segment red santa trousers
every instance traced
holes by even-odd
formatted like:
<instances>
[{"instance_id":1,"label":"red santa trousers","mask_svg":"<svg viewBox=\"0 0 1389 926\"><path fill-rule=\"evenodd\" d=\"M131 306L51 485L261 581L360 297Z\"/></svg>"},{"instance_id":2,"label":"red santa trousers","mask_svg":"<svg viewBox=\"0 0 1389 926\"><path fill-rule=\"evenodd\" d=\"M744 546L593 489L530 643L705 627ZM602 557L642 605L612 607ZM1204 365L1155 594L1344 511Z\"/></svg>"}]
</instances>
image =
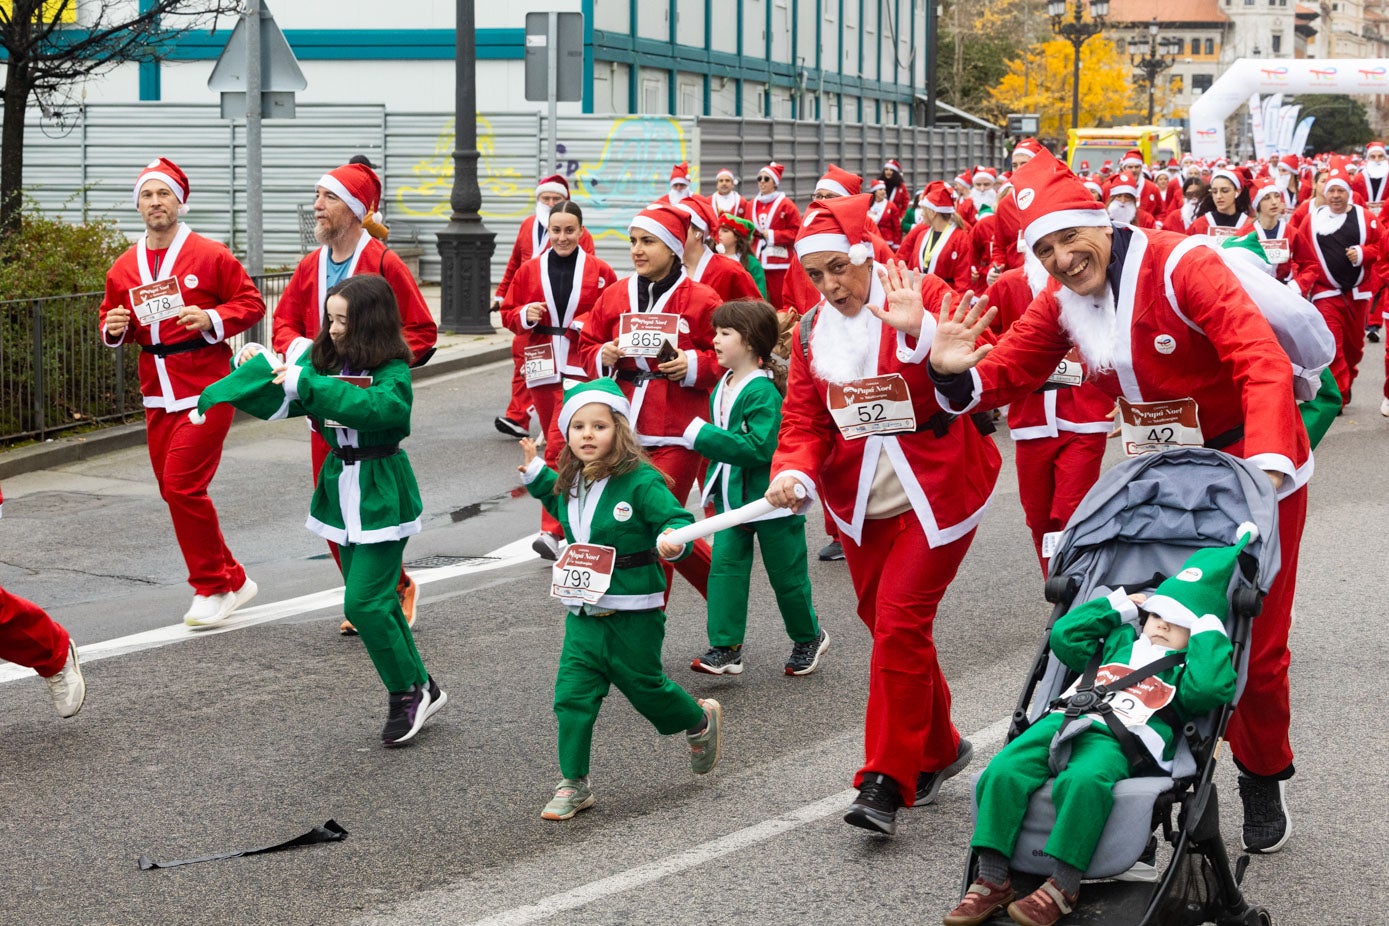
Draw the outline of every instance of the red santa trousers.
<instances>
[{"instance_id":1,"label":"red santa trousers","mask_svg":"<svg viewBox=\"0 0 1389 926\"><path fill-rule=\"evenodd\" d=\"M533 402L533 397L526 384L523 372L524 348L527 342L521 335L513 336L511 348L513 363L513 372L510 386L511 390L509 403L504 413L505 418L529 428L531 406Z\"/></svg>"},{"instance_id":2,"label":"red santa trousers","mask_svg":"<svg viewBox=\"0 0 1389 926\"><path fill-rule=\"evenodd\" d=\"M705 463L704 458L694 451L678 446L670 445L645 448L651 463L665 478L667 486L682 506L686 504L692 488L699 482ZM708 579L712 560L711 548L707 541L701 539L694 541L692 554L676 564L663 563L667 580L666 603L669 601L673 572L678 572L707 600Z\"/></svg>"},{"instance_id":3,"label":"red santa trousers","mask_svg":"<svg viewBox=\"0 0 1389 926\"><path fill-rule=\"evenodd\" d=\"M1238 767L1254 775L1285 777L1290 776L1293 757L1290 741L1290 699L1288 634L1290 630L1300 543L1307 512L1307 490L1305 486L1279 501L1280 571L1264 600L1261 614L1253 621L1246 683L1239 703L1227 727L1226 736Z\"/></svg>"},{"instance_id":4,"label":"red santa trousers","mask_svg":"<svg viewBox=\"0 0 1389 926\"><path fill-rule=\"evenodd\" d=\"M764 272L768 301L778 312L784 311L783 304L785 281L788 271L784 269L776 270L764 268Z\"/></svg>"},{"instance_id":5,"label":"red santa trousers","mask_svg":"<svg viewBox=\"0 0 1389 926\"><path fill-rule=\"evenodd\" d=\"M1351 388L1364 353L1366 319L1369 307L1369 300L1357 300L1344 293L1317 300L1314 304L1319 310L1335 340L1336 352L1330 368L1342 396L1342 405L1348 404L1351 396Z\"/></svg>"},{"instance_id":6,"label":"red santa trousers","mask_svg":"<svg viewBox=\"0 0 1389 926\"><path fill-rule=\"evenodd\" d=\"M865 763L855 776L854 786L859 788L866 773L884 774L896 781L904 806L912 805L919 772L940 770L956 760L960 737L950 718L951 697L945 677L939 667L932 631L937 607L972 542L974 531L947 545L931 548L914 511L888 519L865 520L860 544L842 534L845 557L858 602L858 613L873 637L865 731Z\"/></svg>"},{"instance_id":7,"label":"red santa trousers","mask_svg":"<svg viewBox=\"0 0 1389 926\"><path fill-rule=\"evenodd\" d=\"M193 425L187 411L167 412L162 409L146 408L147 443L152 466L161 494L169 509L177 541L189 572L189 583L199 595L215 595L239 589L246 581L245 571L229 550L222 535L216 510L208 494L208 488L216 472L234 412L232 405L220 404L209 410L203 425Z\"/></svg>"},{"instance_id":8,"label":"red santa trousers","mask_svg":"<svg viewBox=\"0 0 1389 926\"><path fill-rule=\"evenodd\" d=\"M561 383L533 386L528 389L529 398L533 402L545 441L544 456L545 464L558 471L558 460L564 444L564 436L558 431L558 415L563 403L563 388ZM563 537L563 529L559 522L542 505L541 512L541 531L559 537Z\"/></svg>"},{"instance_id":9,"label":"red santa trousers","mask_svg":"<svg viewBox=\"0 0 1389 926\"><path fill-rule=\"evenodd\" d=\"M324 462L329 454L329 447L317 430L312 430L311 435L311 447L312 477L313 485L316 486ZM332 541L326 541L332 556L341 573L342 570L340 552L337 544ZM397 585L398 593L404 590L409 584L410 580L402 565Z\"/></svg>"},{"instance_id":10,"label":"red santa trousers","mask_svg":"<svg viewBox=\"0 0 1389 926\"><path fill-rule=\"evenodd\" d=\"M36 604L12 594L0 587L0 659L34 669L43 677L50 677L60 672L68 659L69 637L67 631Z\"/></svg>"},{"instance_id":11,"label":"red santa trousers","mask_svg":"<svg viewBox=\"0 0 1389 926\"><path fill-rule=\"evenodd\" d=\"M1042 556L1042 539L1045 534L1062 530L1082 499L1098 478L1106 447L1107 436L1102 433L1081 433L1062 431L1057 436L1015 441L1015 459L1021 503L1044 576L1047 571L1047 561Z\"/></svg>"}]
</instances>

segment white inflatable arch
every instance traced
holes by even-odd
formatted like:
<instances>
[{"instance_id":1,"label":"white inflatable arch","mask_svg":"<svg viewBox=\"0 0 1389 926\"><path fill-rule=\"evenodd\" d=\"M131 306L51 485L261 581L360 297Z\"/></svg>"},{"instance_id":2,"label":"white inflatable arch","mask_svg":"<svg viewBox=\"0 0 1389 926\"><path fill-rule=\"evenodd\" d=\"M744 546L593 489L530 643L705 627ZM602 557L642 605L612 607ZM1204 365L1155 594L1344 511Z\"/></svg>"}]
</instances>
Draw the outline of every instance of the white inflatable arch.
<instances>
[{"instance_id":1,"label":"white inflatable arch","mask_svg":"<svg viewBox=\"0 0 1389 926\"><path fill-rule=\"evenodd\" d=\"M1227 156L1224 126L1226 118L1247 102L1253 93L1372 95L1389 94L1389 59L1264 59L1242 58L1235 61L1190 108L1191 152L1200 159Z\"/></svg>"}]
</instances>

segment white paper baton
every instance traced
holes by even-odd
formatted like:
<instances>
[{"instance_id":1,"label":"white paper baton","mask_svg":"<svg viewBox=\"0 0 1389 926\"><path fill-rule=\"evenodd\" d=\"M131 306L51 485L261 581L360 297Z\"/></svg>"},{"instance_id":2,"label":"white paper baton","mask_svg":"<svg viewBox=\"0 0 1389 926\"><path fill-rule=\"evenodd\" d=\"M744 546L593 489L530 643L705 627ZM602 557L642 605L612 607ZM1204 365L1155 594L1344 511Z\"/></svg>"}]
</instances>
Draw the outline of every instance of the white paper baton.
<instances>
[{"instance_id":1,"label":"white paper baton","mask_svg":"<svg viewBox=\"0 0 1389 926\"><path fill-rule=\"evenodd\" d=\"M671 543L683 545L726 529L743 524L776 510L775 506L763 497L731 511L724 512L671 531L659 538ZM803 486L798 483L794 490L796 497L801 500L807 496Z\"/></svg>"}]
</instances>

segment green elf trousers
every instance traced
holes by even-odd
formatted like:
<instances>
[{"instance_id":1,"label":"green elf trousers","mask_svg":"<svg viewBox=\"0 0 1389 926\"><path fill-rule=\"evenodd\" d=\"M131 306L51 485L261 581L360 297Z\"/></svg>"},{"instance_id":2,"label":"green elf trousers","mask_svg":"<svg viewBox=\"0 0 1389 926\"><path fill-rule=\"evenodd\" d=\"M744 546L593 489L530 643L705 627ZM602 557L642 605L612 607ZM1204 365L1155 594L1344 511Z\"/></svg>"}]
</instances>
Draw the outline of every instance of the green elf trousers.
<instances>
[{"instance_id":1,"label":"green elf trousers","mask_svg":"<svg viewBox=\"0 0 1389 926\"><path fill-rule=\"evenodd\" d=\"M1131 777L1129 764L1118 741L1107 730L1094 726L1074 738L1070 762L1053 783L1052 800L1056 810L1056 824L1043 850L1049 856L1081 871L1088 869L1113 805L1112 788L1116 782ZM1011 859L1031 795L1052 777L1049 764L1051 742L1066 718L1056 711L1045 716L1012 741L988 764L977 785L978 815L971 847L991 850Z\"/></svg>"},{"instance_id":2,"label":"green elf trousers","mask_svg":"<svg viewBox=\"0 0 1389 926\"><path fill-rule=\"evenodd\" d=\"M428 676L401 608L396 588L399 579L406 540L359 544L345 544L340 547L342 573L345 581L344 613L356 629L387 690L392 693L406 692L415 684L426 684Z\"/></svg>"},{"instance_id":3,"label":"green elf trousers","mask_svg":"<svg viewBox=\"0 0 1389 926\"><path fill-rule=\"evenodd\" d=\"M661 661L665 616L660 610L618 612L602 617L570 612L566 617L565 634L556 680L554 708L558 721L558 751L562 776L573 779L588 776L593 729L603 700L612 684L627 697L634 708L651 722L663 736L694 728L704 718L704 710L685 690L666 676Z\"/></svg>"},{"instance_id":4,"label":"green elf trousers","mask_svg":"<svg viewBox=\"0 0 1389 926\"><path fill-rule=\"evenodd\" d=\"M737 646L744 642L747 622L754 537L760 545L764 564L788 635L796 643L816 641L820 631L812 601L808 572L804 515L790 516L754 522L717 532L714 539L708 590L707 626L711 646Z\"/></svg>"}]
</instances>

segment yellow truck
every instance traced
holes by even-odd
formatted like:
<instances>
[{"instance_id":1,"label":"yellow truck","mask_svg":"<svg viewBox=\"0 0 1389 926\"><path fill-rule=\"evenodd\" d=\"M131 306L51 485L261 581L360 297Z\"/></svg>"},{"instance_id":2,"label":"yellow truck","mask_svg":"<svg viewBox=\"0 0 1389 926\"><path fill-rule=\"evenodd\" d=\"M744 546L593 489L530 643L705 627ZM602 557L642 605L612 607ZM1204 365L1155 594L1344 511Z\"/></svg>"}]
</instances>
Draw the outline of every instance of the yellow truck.
<instances>
[{"instance_id":1,"label":"yellow truck","mask_svg":"<svg viewBox=\"0 0 1389 926\"><path fill-rule=\"evenodd\" d=\"M1136 148L1142 152L1145 164L1166 164L1171 158L1181 158L1180 129L1169 126L1117 126L1108 128L1082 128L1069 130L1067 142L1067 164L1074 171L1080 171L1082 162L1088 162L1090 171L1098 172L1104 161L1111 160L1116 171L1120 160L1126 151Z\"/></svg>"}]
</instances>

